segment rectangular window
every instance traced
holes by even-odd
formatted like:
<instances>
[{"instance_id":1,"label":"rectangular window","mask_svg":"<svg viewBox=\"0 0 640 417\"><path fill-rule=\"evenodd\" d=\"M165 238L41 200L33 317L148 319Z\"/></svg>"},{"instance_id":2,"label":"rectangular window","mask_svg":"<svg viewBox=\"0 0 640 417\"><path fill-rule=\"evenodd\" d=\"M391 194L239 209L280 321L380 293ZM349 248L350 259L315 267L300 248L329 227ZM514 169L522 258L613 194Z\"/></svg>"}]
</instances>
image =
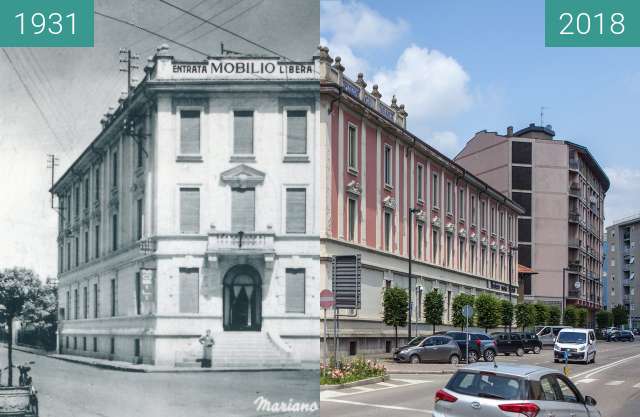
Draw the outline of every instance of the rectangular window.
<instances>
[{"instance_id":1,"label":"rectangular window","mask_svg":"<svg viewBox=\"0 0 640 417\"><path fill-rule=\"evenodd\" d=\"M140 347L140 339L136 338L135 340L134 338L134 355L135 357L139 357L141 356Z\"/></svg>"},{"instance_id":2,"label":"rectangular window","mask_svg":"<svg viewBox=\"0 0 640 417\"><path fill-rule=\"evenodd\" d=\"M66 317L65 315L66 320L70 320L71 318L71 302L70 291L67 291L66 294Z\"/></svg>"},{"instance_id":3,"label":"rectangular window","mask_svg":"<svg viewBox=\"0 0 640 417\"><path fill-rule=\"evenodd\" d=\"M486 202L482 200L480 202L480 215L481 229L486 230Z\"/></svg>"},{"instance_id":4,"label":"rectangular window","mask_svg":"<svg viewBox=\"0 0 640 417\"><path fill-rule=\"evenodd\" d=\"M138 168L142 168L144 164L144 146L143 137L139 136L136 141L136 167ZM138 134L141 135L142 134L141 130Z\"/></svg>"},{"instance_id":5,"label":"rectangular window","mask_svg":"<svg viewBox=\"0 0 640 417\"><path fill-rule=\"evenodd\" d=\"M439 236L437 231L433 229L432 236L432 263L437 264L438 262L438 258L439 250L438 246L439 242Z\"/></svg>"},{"instance_id":6,"label":"rectangular window","mask_svg":"<svg viewBox=\"0 0 640 417\"><path fill-rule=\"evenodd\" d=\"M118 230L119 226L118 221L118 216L119 215L115 214L112 217L112 250L115 251L118 249L118 242L119 236Z\"/></svg>"},{"instance_id":7,"label":"rectangular window","mask_svg":"<svg viewBox=\"0 0 640 417\"><path fill-rule=\"evenodd\" d=\"M88 318L88 301L89 303L88 296L88 287L84 286L86 287L83 287L83 318L86 319Z\"/></svg>"},{"instance_id":8,"label":"rectangular window","mask_svg":"<svg viewBox=\"0 0 640 417\"><path fill-rule=\"evenodd\" d=\"M79 349L78 348L77 337L74 336L73 339L74 343L72 344L74 345L73 348L75 350Z\"/></svg>"},{"instance_id":9,"label":"rectangular window","mask_svg":"<svg viewBox=\"0 0 640 417\"><path fill-rule=\"evenodd\" d=\"M89 232L87 229L84 233L84 240L83 244L84 248L84 261L86 264L89 260Z\"/></svg>"},{"instance_id":10,"label":"rectangular window","mask_svg":"<svg viewBox=\"0 0 640 417\"><path fill-rule=\"evenodd\" d=\"M418 163L417 168L416 177L417 191L417 197L418 201L423 201L424 197L423 192L423 178L424 172L423 174L424 169L422 165Z\"/></svg>"},{"instance_id":11,"label":"rectangular window","mask_svg":"<svg viewBox=\"0 0 640 417\"><path fill-rule=\"evenodd\" d=\"M251 155L254 153L253 138L253 111L234 111L234 154L239 155Z\"/></svg>"},{"instance_id":12,"label":"rectangular window","mask_svg":"<svg viewBox=\"0 0 640 417\"><path fill-rule=\"evenodd\" d=\"M116 338L112 337L110 339L110 354L114 355L115 353L115 339Z\"/></svg>"},{"instance_id":13,"label":"rectangular window","mask_svg":"<svg viewBox=\"0 0 640 417\"><path fill-rule=\"evenodd\" d=\"M144 216L143 205L143 200L139 198L136 202L136 239L138 240L142 239L143 233L144 219L143 214Z\"/></svg>"},{"instance_id":14,"label":"rectangular window","mask_svg":"<svg viewBox=\"0 0 640 417\"><path fill-rule=\"evenodd\" d=\"M472 243L470 246L470 273L474 274L475 273L476 255L476 245Z\"/></svg>"},{"instance_id":15,"label":"rectangular window","mask_svg":"<svg viewBox=\"0 0 640 417\"><path fill-rule=\"evenodd\" d=\"M384 247L385 251L390 251L391 246L392 222L392 217L390 212L386 211L385 210L384 217Z\"/></svg>"},{"instance_id":16,"label":"rectangular window","mask_svg":"<svg viewBox=\"0 0 640 417\"><path fill-rule=\"evenodd\" d=\"M490 232L491 234L495 234L496 230L495 219L495 207L491 207L490 210Z\"/></svg>"},{"instance_id":17,"label":"rectangular window","mask_svg":"<svg viewBox=\"0 0 640 417\"><path fill-rule=\"evenodd\" d=\"M199 313L199 272L198 268L180 268L179 271L180 280L179 284L180 286L179 291L179 313Z\"/></svg>"},{"instance_id":18,"label":"rectangular window","mask_svg":"<svg viewBox=\"0 0 640 417\"><path fill-rule=\"evenodd\" d=\"M451 235L447 233L446 236L446 266L451 268L452 264L452 256L453 254L452 239Z\"/></svg>"},{"instance_id":19,"label":"rectangular window","mask_svg":"<svg viewBox=\"0 0 640 417\"><path fill-rule=\"evenodd\" d=\"M304 110L289 110L287 113L287 154L296 155L303 155L307 154L307 112Z\"/></svg>"},{"instance_id":20,"label":"rectangular window","mask_svg":"<svg viewBox=\"0 0 640 417\"><path fill-rule=\"evenodd\" d=\"M83 192L84 202L84 208L87 209L89 208L89 178L87 175L84 180L84 188Z\"/></svg>"},{"instance_id":21,"label":"rectangular window","mask_svg":"<svg viewBox=\"0 0 640 417\"><path fill-rule=\"evenodd\" d=\"M503 279L504 265L504 255L502 254L500 254L500 259L499 257L500 262L499 267L499 277L501 281Z\"/></svg>"},{"instance_id":22,"label":"rectangular window","mask_svg":"<svg viewBox=\"0 0 640 417\"><path fill-rule=\"evenodd\" d=\"M481 265L480 263L481 269L481 275L483 276L485 275L486 267L486 247L483 246L481 250Z\"/></svg>"},{"instance_id":23,"label":"rectangular window","mask_svg":"<svg viewBox=\"0 0 640 417\"><path fill-rule=\"evenodd\" d=\"M100 201L100 167L97 167L95 171L95 186L94 184L95 192L95 201Z\"/></svg>"},{"instance_id":24,"label":"rectangular window","mask_svg":"<svg viewBox=\"0 0 640 417\"><path fill-rule=\"evenodd\" d=\"M87 341L86 337L83 336L83 351L86 351L87 349Z\"/></svg>"},{"instance_id":25,"label":"rectangular window","mask_svg":"<svg viewBox=\"0 0 640 417\"><path fill-rule=\"evenodd\" d=\"M74 289L74 318L75 320L79 319L79 298L78 289Z\"/></svg>"},{"instance_id":26,"label":"rectangular window","mask_svg":"<svg viewBox=\"0 0 640 417\"><path fill-rule=\"evenodd\" d=\"M463 269L464 263L465 242L465 240L461 238L460 240L459 238L458 258L458 269L462 271L464 268Z\"/></svg>"},{"instance_id":27,"label":"rectangular window","mask_svg":"<svg viewBox=\"0 0 640 417\"><path fill-rule=\"evenodd\" d=\"M521 190L531 190L532 184L532 171L531 167L512 166L512 189Z\"/></svg>"},{"instance_id":28,"label":"rectangular window","mask_svg":"<svg viewBox=\"0 0 640 417\"><path fill-rule=\"evenodd\" d=\"M305 269L292 269L286 268L286 313L305 313Z\"/></svg>"},{"instance_id":29,"label":"rectangular window","mask_svg":"<svg viewBox=\"0 0 640 417\"><path fill-rule=\"evenodd\" d=\"M433 207L438 207L439 205L439 182L438 175L437 173L433 173L432 178L432 197Z\"/></svg>"},{"instance_id":30,"label":"rectangular window","mask_svg":"<svg viewBox=\"0 0 640 417\"><path fill-rule=\"evenodd\" d=\"M465 218L465 192L464 188L459 189L458 204L459 218L462 220L466 219Z\"/></svg>"},{"instance_id":31,"label":"rectangular window","mask_svg":"<svg viewBox=\"0 0 640 417\"><path fill-rule=\"evenodd\" d=\"M384 179L385 185L390 186L392 185L392 150L389 145L385 145L384 150Z\"/></svg>"},{"instance_id":32,"label":"rectangular window","mask_svg":"<svg viewBox=\"0 0 640 417\"><path fill-rule=\"evenodd\" d=\"M358 166L358 162L357 158L358 152L358 148L357 129L354 125L349 125L348 130L348 167L352 169L357 170Z\"/></svg>"},{"instance_id":33,"label":"rectangular window","mask_svg":"<svg viewBox=\"0 0 640 417\"><path fill-rule=\"evenodd\" d=\"M197 234L200 230L200 189L196 188L180 188L180 232L184 234Z\"/></svg>"},{"instance_id":34,"label":"rectangular window","mask_svg":"<svg viewBox=\"0 0 640 417\"><path fill-rule=\"evenodd\" d=\"M512 151L512 163L523 164L532 164L532 142L527 142L511 141Z\"/></svg>"},{"instance_id":35,"label":"rectangular window","mask_svg":"<svg viewBox=\"0 0 640 417\"><path fill-rule=\"evenodd\" d=\"M348 237L347 235L348 240L353 241L355 240L357 221L357 204L356 200L352 199L348 199Z\"/></svg>"},{"instance_id":36,"label":"rectangular window","mask_svg":"<svg viewBox=\"0 0 640 417\"><path fill-rule=\"evenodd\" d=\"M244 189L234 188L232 191L231 207L232 211L232 231L237 232L241 231L246 232L253 232L255 229L255 189Z\"/></svg>"},{"instance_id":37,"label":"rectangular window","mask_svg":"<svg viewBox=\"0 0 640 417\"><path fill-rule=\"evenodd\" d=\"M66 340L65 338L66 343L64 344L66 344L66 348L69 349L69 336L66 336Z\"/></svg>"},{"instance_id":38,"label":"rectangular window","mask_svg":"<svg viewBox=\"0 0 640 417\"><path fill-rule=\"evenodd\" d=\"M423 235L423 231L424 227L421 223L418 223L417 228L417 255L418 259L422 259L423 253L423 239L424 239Z\"/></svg>"},{"instance_id":39,"label":"rectangular window","mask_svg":"<svg viewBox=\"0 0 640 417\"><path fill-rule=\"evenodd\" d=\"M94 248L95 254L94 252L94 257L97 258L100 256L100 226L96 224L95 229L95 235Z\"/></svg>"},{"instance_id":40,"label":"rectangular window","mask_svg":"<svg viewBox=\"0 0 640 417\"><path fill-rule=\"evenodd\" d=\"M500 211L499 216L499 236L502 238L504 238L504 212L502 211Z\"/></svg>"},{"instance_id":41,"label":"rectangular window","mask_svg":"<svg viewBox=\"0 0 640 417\"><path fill-rule=\"evenodd\" d=\"M97 337L93 337L93 352L98 352L98 348Z\"/></svg>"},{"instance_id":42,"label":"rectangular window","mask_svg":"<svg viewBox=\"0 0 640 417\"><path fill-rule=\"evenodd\" d=\"M113 188L117 188L118 186L118 179L119 175L118 168L118 154L117 150L112 153L112 184L111 184Z\"/></svg>"},{"instance_id":43,"label":"rectangular window","mask_svg":"<svg viewBox=\"0 0 640 417\"><path fill-rule=\"evenodd\" d=\"M94 318L98 318L99 314L99 288L97 283L93 283L93 297L94 301L93 308L93 314Z\"/></svg>"},{"instance_id":44,"label":"rectangular window","mask_svg":"<svg viewBox=\"0 0 640 417\"><path fill-rule=\"evenodd\" d=\"M531 225L532 220L525 218L518 218L518 240L522 242L531 242L532 236L531 230L532 224Z\"/></svg>"},{"instance_id":45,"label":"rectangular window","mask_svg":"<svg viewBox=\"0 0 640 417\"><path fill-rule=\"evenodd\" d=\"M69 241L67 244L67 270L70 270L71 268L71 244Z\"/></svg>"},{"instance_id":46,"label":"rectangular window","mask_svg":"<svg viewBox=\"0 0 640 417\"><path fill-rule=\"evenodd\" d=\"M135 275L135 292L136 310L136 314L139 315L141 314L141 279L140 272L136 272Z\"/></svg>"},{"instance_id":47,"label":"rectangular window","mask_svg":"<svg viewBox=\"0 0 640 417\"><path fill-rule=\"evenodd\" d=\"M447 180L447 184L446 205L446 212L452 214L453 212L453 202L452 183L448 181Z\"/></svg>"},{"instance_id":48,"label":"rectangular window","mask_svg":"<svg viewBox=\"0 0 640 417\"><path fill-rule=\"evenodd\" d=\"M79 250L80 248L79 239L77 236L74 240L75 261L75 267L79 266L79 258L80 260L79 253L80 252Z\"/></svg>"},{"instance_id":49,"label":"rectangular window","mask_svg":"<svg viewBox=\"0 0 640 417\"><path fill-rule=\"evenodd\" d=\"M180 154L187 155L200 154L201 130L201 112L198 110L182 110L180 113Z\"/></svg>"},{"instance_id":50,"label":"rectangular window","mask_svg":"<svg viewBox=\"0 0 640 417\"><path fill-rule=\"evenodd\" d=\"M491 278L495 278L495 252L493 251L491 251L490 260L490 276Z\"/></svg>"},{"instance_id":51,"label":"rectangular window","mask_svg":"<svg viewBox=\"0 0 640 417\"><path fill-rule=\"evenodd\" d=\"M471 221L473 225L477 225L477 216L476 203L476 199L474 195L471 195Z\"/></svg>"},{"instance_id":52,"label":"rectangular window","mask_svg":"<svg viewBox=\"0 0 640 417\"><path fill-rule=\"evenodd\" d=\"M520 192L512 192L512 200L522 206L525 210L524 216L531 216L532 202L532 193Z\"/></svg>"},{"instance_id":53,"label":"rectangular window","mask_svg":"<svg viewBox=\"0 0 640 417\"><path fill-rule=\"evenodd\" d=\"M110 282L110 289L111 311L111 316L114 317L117 315L117 283L115 279L111 279Z\"/></svg>"},{"instance_id":54,"label":"rectangular window","mask_svg":"<svg viewBox=\"0 0 640 417\"><path fill-rule=\"evenodd\" d=\"M81 187L77 186L74 189L74 214L76 218L79 217L80 201L80 188Z\"/></svg>"},{"instance_id":55,"label":"rectangular window","mask_svg":"<svg viewBox=\"0 0 640 417\"><path fill-rule=\"evenodd\" d=\"M509 241L513 241L512 230L513 232L513 218L510 214L508 217L507 224L507 237Z\"/></svg>"},{"instance_id":56,"label":"rectangular window","mask_svg":"<svg viewBox=\"0 0 640 417\"><path fill-rule=\"evenodd\" d=\"M306 233L306 189L302 188L291 188L286 190L286 233Z\"/></svg>"}]
</instances>

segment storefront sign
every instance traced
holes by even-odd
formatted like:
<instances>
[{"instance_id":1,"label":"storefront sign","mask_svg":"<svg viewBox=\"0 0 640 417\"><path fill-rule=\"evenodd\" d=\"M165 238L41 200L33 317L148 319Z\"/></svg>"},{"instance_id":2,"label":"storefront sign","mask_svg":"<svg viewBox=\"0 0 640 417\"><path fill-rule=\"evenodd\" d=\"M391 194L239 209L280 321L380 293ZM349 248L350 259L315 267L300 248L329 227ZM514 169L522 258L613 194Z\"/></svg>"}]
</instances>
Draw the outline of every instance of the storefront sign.
<instances>
[{"instance_id":1,"label":"storefront sign","mask_svg":"<svg viewBox=\"0 0 640 417\"><path fill-rule=\"evenodd\" d=\"M150 269L141 269L140 271L142 300L145 302L149 302L153 301L154 297L153 290L153 280L154 270Z\"/></svg>"},{"instance_id":2,"label":"storefront sign","mask_svg":"<svg viewBox=\"0 0 640 417\"><path fill-rule=\"evenodd\" d=\"M241 59L237 58L224 59L219 58L211 58L206 62L177 62L166 60L159 60L155 79L188 79L221 80L247 79L254 80L288 80L317 79L318 75L313 62L299 62L279 61L278 59L270 58Z\"/></svg>"}]
</instances>

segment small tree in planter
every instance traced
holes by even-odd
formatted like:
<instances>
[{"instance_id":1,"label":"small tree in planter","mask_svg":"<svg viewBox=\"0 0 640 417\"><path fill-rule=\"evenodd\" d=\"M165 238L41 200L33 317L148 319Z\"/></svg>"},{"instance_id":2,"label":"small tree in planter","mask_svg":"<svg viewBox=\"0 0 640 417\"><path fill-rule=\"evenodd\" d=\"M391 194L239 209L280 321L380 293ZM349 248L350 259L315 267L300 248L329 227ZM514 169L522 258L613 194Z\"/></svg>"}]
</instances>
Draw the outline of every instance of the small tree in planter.
<instances>
[{"instance_id":1,"label":"small tree in planter","mask_svg":"<svg viewBox=\"0 0 640 417\"><path fill-rule=\"evenodd\" d=\"M513 325L514 305L508 300L504 299L500 301L500 323L503 327L506 332L508 327Z\"/></svg>"},{"instance_id":2,"label":"small tree in planter","mask_svg":"<svg viewBox=\"0 0 640 417\"><path fill-rule=\"evenodd\" d=\"M577 309L573 306L568 306L565 311L564 324L568 326L575 327L577 326Z\"/></svg>"},{"instance_id":3,"label":"small tree in planter","mask_svg":"<svg viewBox=\"0 0 640 417\"><path fill-rule=\"evenodd\" d=\"M383 316L383 320L384 324L395 327L395 346L398 347L398 327L402 327L406 326L408 318L408 295L406 290L396 287L394 287L385 289L383 297L383 305L384 309Z\"/></svg>"},{"instance_id":4,"label":"small tree in planter","mask_svg":"<svg viewBox=\"0 0 640 417\"><path fill-rule=\"evenodd\" d=\"M487 293L482 293L476 297L475 301L476 319L477 326L484 328L487 333L488 329L497 327L500 323L501 313L500 302L494 295Z\"/></svg>"},{"instance_id":5,"label":"small tree in planter","mask_svg":"<svg viewBox=\"0 0 640 417\"><path fill-rule=\"evenodd\" d=\"M543 325L547 324L549 317L549 311L548 307L544 304L536 303L537 304L533 304L535 311L535 325Z\"/></svg>"},{"instance_id":6,"label":"small tree in planter","mask_svg":"<svg viewBox=\"0 0 640 417\"><path fill-rule=\"evenodd\" d=\"M612 313L609 311L605 310L601 310L596 313L595 320L596 318L597 327L600 329L604 329L610 327L613 321Z\"/></svg>"},{"instance_id":7,"label":"small tree in planter","mask_svg":"<svg viewBox=\"0 0 640 417\"><path fill-rule=\"evenodd\" d=\"M577 308L576 311L576 326L582 328L586 327L588 314L588 310L585 308Z\"/></svg>"},{"instance_id":8,"label":"small tree in planter","mask_svg":"<svg viewBox=\"0 0 640 417\"><path fill-rule=\"evenodd\" d=\"M612 310L613 320L614 326L618 327L624 325L628 323L628 312L626 308L622 305L616 305Z\"/></svg>"},{"instance_id":9,"label":"small tree in planter","mask_svg":"<svg viewBox=\"0 0 640 417\"><path fill-rule=\"evenodd\" d=\"M424 313L425 323L432 324L433 328L433 334L436 330L436 325L442 325L442 318L444 311L444 299L443 295L435 289L429 293L425 295L424 303Z\"/></svg>"},{"instance_id":10,"label":"small tree in planter","mask_svg":"<svg viewBox=\"0 0 640 417\"><path fill-rule=\"evenodd\" d=\"M553 326L554 325L558 325L560 324L561 312L559 307L555 306L550 306L549 309L548 324Z\"/></svg>"},{"instance_id":11,"label":"small tree in planter","mask_svg":"<svg viewBox=\"0 0 640 417\"><path fill-rule=\"evenodd\" d=\"M535 313L536 315L535 307L531 304L522 303L524 304L517 304L515 307L515 315L518 326L521 327L523 332L524 332L526 328L535 325Z\"/></svg>"},{"instance_id":12,"label":"small tree in planter","mask_svg":"<svg viewBox=\"0 0 640 417\"><path fill-rule=\"evenodd\" d=\"M459 293L453 298L452 307L453 313L452 318L452 322L453 326L462 328L460 330L464 330L466 319L462 313L462 310L465 305L474 305L474 296L469 294ZM474 319L475 318L471 317L468 320L468 325L473 327Z\"/></svg>"}]
</instances>

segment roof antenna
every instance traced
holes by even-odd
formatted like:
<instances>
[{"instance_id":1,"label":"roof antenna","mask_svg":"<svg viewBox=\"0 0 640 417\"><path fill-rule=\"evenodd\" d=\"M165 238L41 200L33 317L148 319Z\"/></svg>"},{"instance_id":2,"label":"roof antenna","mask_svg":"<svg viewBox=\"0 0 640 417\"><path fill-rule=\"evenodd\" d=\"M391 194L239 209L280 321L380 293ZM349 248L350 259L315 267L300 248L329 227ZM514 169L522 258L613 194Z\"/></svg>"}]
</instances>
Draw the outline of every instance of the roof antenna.
<instances>
[{"instance_id":1,"label":"roof antenna","mask_svg":"<svg viewBox=\"0 0 640 417\"><path fill-rule=\"evenodd\" d=\"M549 109L549 107L541 106L540 109L540 126L543 127L544 127L544 111L545 109Z\"/></svg>"}]
</instances>

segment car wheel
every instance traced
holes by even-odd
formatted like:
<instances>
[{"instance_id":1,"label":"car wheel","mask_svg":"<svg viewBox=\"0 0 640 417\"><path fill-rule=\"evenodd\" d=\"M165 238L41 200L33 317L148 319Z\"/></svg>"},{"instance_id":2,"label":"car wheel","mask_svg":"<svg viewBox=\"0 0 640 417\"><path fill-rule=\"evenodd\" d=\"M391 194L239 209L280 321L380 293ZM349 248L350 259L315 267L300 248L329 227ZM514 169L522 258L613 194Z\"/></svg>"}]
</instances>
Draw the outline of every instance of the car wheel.
<instances>
[{"instance_id":1,"label":"car wheel","mask_svg":"<svg viewBox=\"0 0 640 417\"><path fill-rule=\"evenodd\" d=\"M478 359L478 354L477 352L472 350L473 351L469 351L468 358L468 363L473 363L477 361Z\"/></svg>"},{"instance_id":2,"label":"car wheel","mask_svg":"<svg viewBox=\"0 0 640 417\"><path fill-rule=\"evenodd\" d=\"M524 349L522 348L517 348L516 353L516 355L520 357L524 355Z\"/></svg>"},{"instance_id":3,"label":"car wheel","mask_svg":"<svg viewBox=\"0 0 640 417\"><path fill-rule=\"evenodd\" d=\"M558 359L554 359L554 363L559 363L559 360Z\"/></svg>"},{"instance_id":4,"label":"car wheel","mask_svg":"<svg viewBox=\"0 0 640 417\"><path fill-rule=\"evenodd\" d=\"M412 364L416 364L420 363L420 359L418 355L412 355L410 358L410 363Z\"/></svg>"},{"instance_id":5,"label":"car wheel","mask_svg":"<svg viewBox=\"0 0 640 417\"><path fill-rule=\"evenodd\" d=\"M493 361L495 357L495 353L493 350L489 349L487 349L484 353L484 360L487 362L491 362Z\"/></svg>"},{"instance_id":6,"label":"car wheel","mask_svg":"<svg viewBox=\"0 0 640 417\"><path fill-rule=\"evenodd\" d=\"M510 356L510 353L506 352L505 353L504 352L505 356Z\"/></svg>"},{"instance_id":7,"label":"car wheel","mask_svg":"<svg viewBox=\"0 0 640 417\"><path fill-rule=\"evenodd\" d=\"M596 353L594 352L591 362L591 363L595 364L596 362Z\"/></svg>"},{"instance_id":8,"label":"car wheel","mask_svg":"<svg viewBox=\"0 0 640 417\"><path fill-rule=\"evenodd\" d=\"M454 354L453 356L452 354L449 360L450 364L456 365L459 364L459 359L458 355Z\"/></svg>"},{"instance_id":9,"label":"car wheel","mask_svg":"<svg viewBox=\"0 0 640 417\"><path fill-rule=\"evenodd\" d=\"M542 350L541 347L537 346L535 346L533 350L534 354L539 354L541 351Z\"/></svg>"}]
</instances>

